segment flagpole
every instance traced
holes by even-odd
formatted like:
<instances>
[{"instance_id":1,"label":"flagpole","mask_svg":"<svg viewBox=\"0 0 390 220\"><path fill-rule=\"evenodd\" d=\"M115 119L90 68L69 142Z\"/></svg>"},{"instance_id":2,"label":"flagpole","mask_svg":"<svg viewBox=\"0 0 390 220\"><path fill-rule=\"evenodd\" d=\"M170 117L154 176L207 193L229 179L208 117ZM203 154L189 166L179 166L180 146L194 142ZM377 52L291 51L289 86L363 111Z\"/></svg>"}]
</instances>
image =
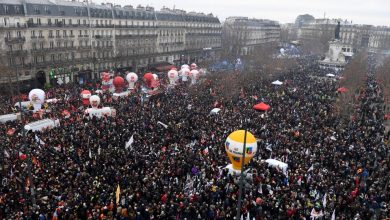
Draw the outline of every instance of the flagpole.
<instances>
[{"instance_id":1,"label":"flagpole","mask_svg":"<svg viewBox=\"0 0 390 220\"><path fill-rule=\"evenodd\" d=\"M239 220L241 215L242 195L243 188L244 172L245 159L246 147L246 143L247 131L245 128L244 133L244 139L243 150L243 154L241 166L241 172L239 184L239 196L238 200L237 213L236 220Z\"/></svg>"}]
</instances>

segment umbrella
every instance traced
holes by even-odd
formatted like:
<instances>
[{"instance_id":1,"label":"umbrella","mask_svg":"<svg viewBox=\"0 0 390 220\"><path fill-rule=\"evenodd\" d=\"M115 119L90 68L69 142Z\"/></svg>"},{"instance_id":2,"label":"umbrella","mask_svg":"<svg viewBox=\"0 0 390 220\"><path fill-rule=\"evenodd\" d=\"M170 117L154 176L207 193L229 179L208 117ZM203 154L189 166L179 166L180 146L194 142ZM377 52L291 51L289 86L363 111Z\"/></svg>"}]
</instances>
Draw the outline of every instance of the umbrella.
<instances>
[{"instance_id":1,"label":"umbrella","mask_svg":"<svg viewBox=\"0 0 390 220\"><path fill-rule=\"evenodd\" d=\"M277 85L281 85L284 83L278 80L275 81L270 84Z\"/></svg>"},{"instance_id":2,"label":"umbrella","mask_svg":"<svg viewBox=\"0 0 390 220\"><path fill-rule=\"evenodd\" d=\"M348 89L344 87L341 87L337 89L338 92L343 93L348 91Z\"/></svg>"},{"instance_id":3,"label":"umbrella","mask_svg":"<svg viewBox=\"0 0 390 220\"><path fill-rule=\"evenodd\" d=\"M253 106L253 109L263 111L268 111L270 108L271 107L263 102L260 103Z\"/></svg>"}]
</instances>

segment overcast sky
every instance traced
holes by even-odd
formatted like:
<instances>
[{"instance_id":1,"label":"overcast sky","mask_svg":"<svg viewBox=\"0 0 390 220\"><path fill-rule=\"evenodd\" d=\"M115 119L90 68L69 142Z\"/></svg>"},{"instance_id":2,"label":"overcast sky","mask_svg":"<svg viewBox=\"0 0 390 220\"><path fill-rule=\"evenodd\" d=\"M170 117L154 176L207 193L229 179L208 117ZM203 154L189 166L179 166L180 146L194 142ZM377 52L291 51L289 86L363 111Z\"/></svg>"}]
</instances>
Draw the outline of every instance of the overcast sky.
<instances>
[{"instance_id":1,"label":"overcast sky","mask_svg":"<svg viewBox=\"0 0 390 220\"><path fill-rule=\"evenodd\" d=\"M289 23L294 21L297 15L307 13L312 15L317 18L323 18L325 13L326 18L338 18L352 20L353 23L364 24L383 25L390 26L390 0L91 0L96 3L109 2L122 5L130 4L136 6L140 4L144 6L149 5L154 7L159 10L164 6L171 8L175 7L181 9L188 11L192 11L208 13L212 13L220 18L221 22L227 17L232 16L246 16L252 18L262 18L276 20L282 23Z\"/></svg>"}]
</instances>

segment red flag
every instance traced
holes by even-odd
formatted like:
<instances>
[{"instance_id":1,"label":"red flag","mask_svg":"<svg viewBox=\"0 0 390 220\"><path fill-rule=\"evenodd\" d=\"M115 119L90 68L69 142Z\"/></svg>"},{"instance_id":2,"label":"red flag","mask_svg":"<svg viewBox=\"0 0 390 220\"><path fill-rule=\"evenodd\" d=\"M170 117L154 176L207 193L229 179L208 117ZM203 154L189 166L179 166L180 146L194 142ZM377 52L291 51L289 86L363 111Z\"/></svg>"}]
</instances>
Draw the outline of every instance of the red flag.
<instances>
[{"instance_id":1,"label":"red flag","mask_svg":"<svg viewBox=\"0 0 390 220\"><path fill-rule=\"evenodd\" d=\"M24 160L27 158L27 155L20 152L19 153L19 159Z\"/></svg>"},{"instance_id":2,"label":"red flag","mask_svg":"<svg viewBox=\"0 0 390 220\"><path fill-rule=\"evenodd\" d=\"M15 132L15 128L9 128L7 131L7 135L12 136L13 136Z\"/></svg>"}]
</instances>

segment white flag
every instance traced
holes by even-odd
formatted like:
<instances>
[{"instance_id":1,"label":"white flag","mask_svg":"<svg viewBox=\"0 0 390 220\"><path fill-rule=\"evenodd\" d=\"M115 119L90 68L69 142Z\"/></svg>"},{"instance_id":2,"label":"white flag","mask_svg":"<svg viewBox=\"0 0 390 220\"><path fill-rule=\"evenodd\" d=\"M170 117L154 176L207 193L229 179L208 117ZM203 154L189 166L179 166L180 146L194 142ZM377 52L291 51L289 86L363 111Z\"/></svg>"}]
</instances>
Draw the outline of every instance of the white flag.
<instances>
[{"instance_id":1,"label":"white flag","mask_svg":"<svg viewBox=\"0 0 390 220\"><path fill-rule=\"evenodd\" d=\"M4 156L5 158L9 158L10 156L8 152L7 153L6 149L4 149Z\"/></svg>"},{"instance_id":2,"label":"white flag","mask_svg":"<svg viewBox=\"0 0 390 220\"><path fill-rule=\"evenodd\" d=\"M307 172L309 172L313 170L314 168L314 166L312 164L311 166L308 170Z\"/></svg>"},{"instance_id":3,"label":"white flag","mask_svg":"<svg viewBox=\"0 0 390 220\"><path fill-rule=\"evenodd\" d=\"M159 121L156 123L162 125L166 130L168 126L168 125L165 124Z\"/></svg>"},{"instance_id":4,"label":"white flag","mask_svg":"<svg viewBox=\"0 0 390 220\"><path fill-rule=\"evenodd\" d=\"M38 144L39 142L39 145L43 145L46 143L44 142L36 135L35 134L35 139Z\"/></svg>"},{"instance_id":5,"label":"white flag","mask_svg":"<svg viewBox=\"0 0 390 220\"><path fill-rule=\"evenodd\" d=\"M331 220L336 220L336 219L335 208L331 217Z\"/></svg>"},{"instance_id":6,"label":"white flag","mask_svg":"<svg viewBox=\"0 0 390 220\"><path fill-rule=\"evenodd\" d=\"M326 209L327 201L327 193L325 193L325 195L323 197L323 201L322 201L324 209L325 207Z\"/></svg>"},{"instance_id":7,"label":"white flag","mask_svg":"<svg viewBox=\"0 0 390 220\"><path fill-rule=\"evenodd\" d=\"M134 137L134 133L129 140L127 143L126 141L125 148L126 149L130 148L132 144L134 141L134 139L133 135Z\"/></svg>"}]
</instances>

